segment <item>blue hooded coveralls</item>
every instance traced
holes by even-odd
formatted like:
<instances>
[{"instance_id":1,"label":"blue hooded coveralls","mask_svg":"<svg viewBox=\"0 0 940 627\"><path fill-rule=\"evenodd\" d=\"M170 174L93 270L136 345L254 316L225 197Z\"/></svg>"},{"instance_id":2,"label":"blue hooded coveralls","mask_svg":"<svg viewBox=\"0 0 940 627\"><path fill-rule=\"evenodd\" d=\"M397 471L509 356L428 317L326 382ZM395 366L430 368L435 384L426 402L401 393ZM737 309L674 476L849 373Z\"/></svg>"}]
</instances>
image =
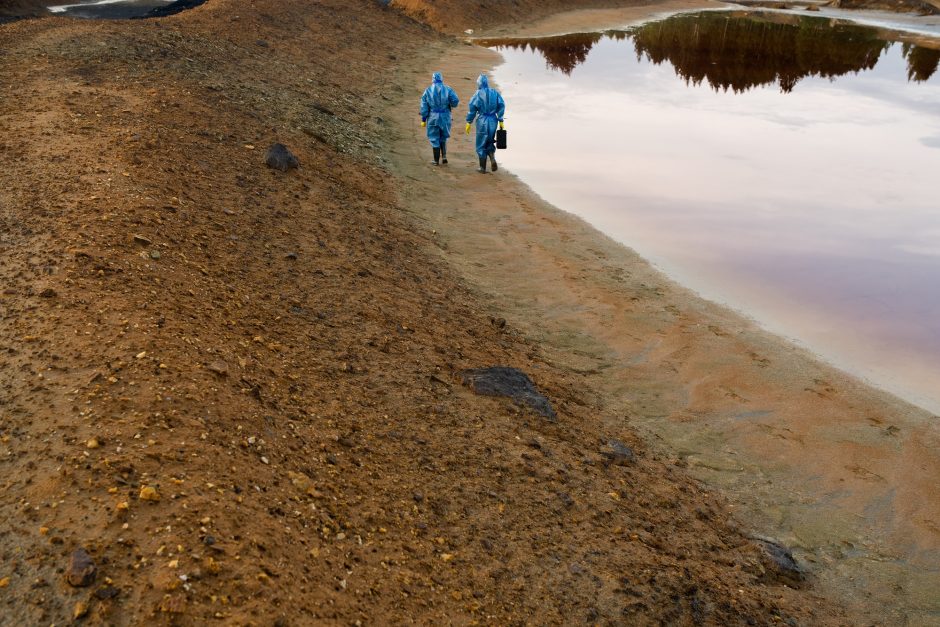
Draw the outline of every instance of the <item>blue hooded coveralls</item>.
<instances>
[{"instance_id":1,"label":"blue hooded coveralls","mask_svg":"<svg viewBox=\"0 0 940 627\"><path fill-rule=\"evenodd\" d=\"M422 121L427 123L426 132L432 148L441 148L450 136L450 132L452 121L451 110L459 105L459 98L451 87L444 85L442 76L440 72L434 72L433 77L433 82L425 91L421 100L420 114Z\"/></svg>"},{"instance_id":2,"label":"blue hooded coveralls","mask_svg":"<svg viewBox=\"0 0 940 627\"><path fill-rule=\"evenodd\" d=\"M489 87L487 77L484 73L477 80L478 90L470 101L466 123L472 123L477 117L476 128L476 150L479 158L483 159L495 154L495 135L498 127L498 123L503 121L505 110L505 101L499 92Z\"/></svg>"}]
</instances>

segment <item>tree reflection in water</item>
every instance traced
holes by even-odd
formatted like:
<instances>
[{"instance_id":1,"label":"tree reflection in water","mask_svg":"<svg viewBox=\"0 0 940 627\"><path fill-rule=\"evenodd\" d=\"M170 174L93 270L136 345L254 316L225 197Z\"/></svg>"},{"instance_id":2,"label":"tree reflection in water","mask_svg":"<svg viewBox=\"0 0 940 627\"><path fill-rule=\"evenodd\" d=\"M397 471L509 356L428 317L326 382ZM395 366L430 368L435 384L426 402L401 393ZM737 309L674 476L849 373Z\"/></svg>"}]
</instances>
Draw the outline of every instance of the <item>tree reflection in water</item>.
<instances>
[{"instance_id":1,"label":"tree reflection in water","mask_svg":"<svg viewBox=\"0 0 940 627\"><path fill-rule=\"evenodd\" d=\"M800 80L808 76L831 78L874 68L881 57L894 43L886 40L875 29L829 19L778 13L723 11L680 15L625 31L609 31L605 33L577 34L528 40L488 40L479 42L488 47L534 50L542 55L549 66L567 75L586 60L592 48L603 39L632 40L638 59L647 59L657 65L667 61L674 67L678 76L695 85L706 82L714 89L741 92L758 86L776 84L786 93L792 91ZM922 82L933 76L940 64L940 51L906 43L901 48L908 65L908 80Z\"/></svg>"}]
</instances>

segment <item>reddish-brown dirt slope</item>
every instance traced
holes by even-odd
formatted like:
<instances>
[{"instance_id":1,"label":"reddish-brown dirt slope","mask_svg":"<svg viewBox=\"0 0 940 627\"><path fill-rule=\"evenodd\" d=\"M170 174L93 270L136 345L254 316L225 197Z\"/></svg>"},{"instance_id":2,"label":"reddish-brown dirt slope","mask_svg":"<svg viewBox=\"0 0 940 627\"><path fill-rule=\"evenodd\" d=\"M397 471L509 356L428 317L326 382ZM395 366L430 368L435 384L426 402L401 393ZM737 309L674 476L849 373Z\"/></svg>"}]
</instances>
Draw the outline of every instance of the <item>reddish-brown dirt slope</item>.
<instances>
[{"instance_id":1,"label":"reddish-brown dirt slope","mask_svg":"<svg viewBox=\"0 0 940 627\"><path fill-rule=\"evenodd\" d=\"M0 59L0 274L0 624L64 624L75 615L95 624L181 623L288 624L379 622L488 623L772 624L837 622L839 614L809 591L794 591L775 580L756 544L731 521L723 501L644 448L618 417L603 413L577 373L559 370L510 328L491 323L487 309L433 253L434 235L416 228L396 198L396 184L381 166L388 105L404 92L390 78L422 47L439 39L431 30L367 0L214 0L200 8L159 22L28 21L0 26L4 49ZM497 364L521 367L550 396L560 416L555 424L523 412L509 402L476 396L458 383L460 369ZM273 141L284 141L300 158L301 169L283 174L264 167L263 151ZM97 565L94 581L80 588L67 583L69 556L83 547ZM608 464L602 447L614 437L636 449L636 463Z\"/></svg>"}]
</instances>

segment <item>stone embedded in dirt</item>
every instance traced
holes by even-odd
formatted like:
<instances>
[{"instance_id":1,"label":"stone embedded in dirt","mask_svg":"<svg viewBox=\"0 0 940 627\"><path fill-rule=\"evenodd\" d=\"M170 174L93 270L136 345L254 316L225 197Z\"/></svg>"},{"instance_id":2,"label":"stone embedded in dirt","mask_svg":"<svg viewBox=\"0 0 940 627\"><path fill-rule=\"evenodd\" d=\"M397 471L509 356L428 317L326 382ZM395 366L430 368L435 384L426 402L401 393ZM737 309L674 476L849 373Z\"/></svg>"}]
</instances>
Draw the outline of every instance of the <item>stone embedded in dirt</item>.
<instances>
[{"instance_id":1,"label":"stone embedded in dirt","mask_svg":"<svg viewBox=\"0 0 940 627\"><path fill-rule=\"evenodd\" d=\"M219 360L220 361L214 361L207 365L207 369L217 375L223 377L227 376L229 372L229 368L227 363L223 361Z\"/></svg>"},{"instance_id":2,"label":"stone embedded in dirt","mask_svg":"<svg viewBox=\"0 0 940 627\"><path fill-rule=\"evenodd\" d=\"M77 548L70 557L66 573L67 580L69 584L75 587L85 587L90 585L94 582L97 572L96 566L91 556L82 548Z\"/></svg>"},{"instance_id":3,"label":"stone embedded in dirt","mask_svg":"<svg viewBox=\"0 0 940 627\"><path fill-rule=\"evenodd\" d=\"M798 587L806 581L806 572L796 561L790 550L774 540L757 538L756 543L760 549L764 570L763 578L771 582L784 584L793 587Z\"/></svg>"},{"instance_id":4,"label":"stone embedded in dirt","mask_svg":"<svg viewBox=\"0 0 940 627\"><path fill-rule=\"evenodd\" d=\"M557 415L552 407L548 398L541 394L527 375L516 368L497 366L488 368L465 370L461 372L462 383L467 386L474 392L481 395L508 397L519 405L527 407L539 415L553 421L557 419Z\"/></svg>"},{"instance_id":5,"label":"stone embedded in dirt","mask_svg":"<svg viewBox=\"0 0 940 627\"><path fill-rule=\"evenodd\" d=\"M51 288L46 288L39 293L39 296L43 298L53 298L57 296L57 292Z\"/></svg>"},{"instance_id":6,"label":"stone embedded in dirt","mask_svg":"<svg viewBox=\"0 0 940 627\"><path fill-rule=\"evenodd\" d=\"M285 172L290 169L299 167L299 162L296 156L284 145L280 143L274 143L267 151L265 157L265 163L270 167Z\"/></svg>"},{"instance_id":7,"label":"stone embedded in dirt","mask_svg":"<svg viewBox=\"0 0 940 627\"><path fill-rule=\"evenodd\" d=\"M152 245L152 240L142 235L136 234L133 237L133 241L138 244L145 246Z\"/></svg>"},{"instance_id":8,"label":"stone embedded in dirt","mask_svg":"<svg viewBox=\"0 0 940 627\"><path fill-rule=\"evenodd\" d=\"M95 597L100 600L105 600L114 598L118 596L120 592L118 588L112 585L108 584L97 589L94 594Z\"/></svg>"},{"instance_id":9,"label":"stone embedded in dirt","mask_svg":"<svg viewBox=\"0 0 940 627\"><path fill-rule=\"evenodd\" d=\"M608 441L607 445L601 448L600 454L604 456L608 462L617 465L625 465L634 462L636 458L632 449L621 441L614 439Z\"/></svg>"}]
</instances>

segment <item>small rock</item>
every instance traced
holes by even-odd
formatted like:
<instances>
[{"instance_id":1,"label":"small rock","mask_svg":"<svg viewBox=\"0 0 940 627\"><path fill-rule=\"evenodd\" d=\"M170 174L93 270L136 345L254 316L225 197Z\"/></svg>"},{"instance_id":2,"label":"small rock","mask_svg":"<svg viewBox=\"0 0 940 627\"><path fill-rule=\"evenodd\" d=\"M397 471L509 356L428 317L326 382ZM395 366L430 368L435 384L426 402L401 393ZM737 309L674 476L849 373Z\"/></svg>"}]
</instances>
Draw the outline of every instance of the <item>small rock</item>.
<instances>
[{"instance_id":1,"label":"small rock","mask_svg":"<svg viewBox=\"0 0 940 627\"><path fill-rule=\"evenodd\" d=\"M763 576L763 580L775 583L780 583L794 587L799 587L806 581L806 574L803 568L797 563L790 550L774 540L761 538L757 538L756 542L761 551L762 562L765 570Z\"/></svg>"},{"instance_id":2,"label":"small rock","mask_svg":"<svg viewBox=\"0 0 940 627\"><path fill-rule=\"evenodd\" d=\"M265 157L265 162L269 167L285 172L291 169L299 167L299 161L295 155L284 145L280 143L274 143L267 151Z\"/></svg>"},{"instance_id":3,"label":"small rock","mask_svg":"<svg viewBox=\"0 0 940 627\"><path fill-rule=\"evenodd\" d=\"M136 234L132 236L135 243L145 246L149 246L152 245L152 240L142 235Z\"/></svg>"},{"instance_id":4,"label":"small rock","mask_svg":"<svg viewBox=\"0 0 940 627\"><path fill-rule=\"evenodd\" d=\"M292 260L297 260L298 258L298 254L294 252L290 252L285 255L285 259Z\"/></svg>"},{"instance_id":5,"label":"small rock","mask_svg":"<svg viewBox=\"0 0 940 627\"><path fill-rule=\"evenodd\" d=\"M420 492L416 492L413 494L413 498L415 502L420 503L424 501L424 495Z\"/></svg>"},{"instance_id":6,"label":"small rock","mask_svg":"<svg viewBox=\"0 0 940 627\"><path fill-rule=\"evenodd\" d=\"M96 566L90 555L82 548L78 548L72 554L69 560L66 572L67 582L74 587L85 587L90 585L94 582L97 572Z\"/></svg>"},{"instance_id":7,"label":"small rock","mask_svg":"<svg viewBox=\"0 0 940 627\"><path fill-rule=\"evenodd\" d=\"M110 585L106 585L97 589L94 594L97 599L101 600L105 600L114 598L118 596L120 591L117 587Z\"/></svg>"},{"instance_id":8,"label":"small rock","mask_svg":"<svg viewBox=\"0 0 940 627\"><path fill-rule=\"evenodd\" d=\"M2 577L4 578L0 578L0 589L8 587L10 583L10 578L8 577Z\"/></svg>"},{"instance_id":9,"label":"small rock","mask_svg":"<svg viewBox=\"0 0 940 627\"><path fill-rule=\"evenodd\" d=\"M46 288L39 293L39 296L43 298L54 298L57 296L57 292L51 288Z\"/></svg>"},{"instance_id":10,"label":"small rock","mask_svg":"<svg viewBox=\"0 0 940 627\"><path fill-rule=\"evenodd\" d=\"M632 449L622 442L615 439L610 439L606 446L599 451L608 461L608 463L612 463L616 465L625 465L634 462L636 458Z\"/></svg>"},{"instance_id":11,"label":"small rock","mask_svg":"<svg viewBox=\"0 0 940 627\"><path fill-rule=\"evenodd\" d=\"M139 499L143 501L159 501L161 497L156 489L150 486L142 486L139 495Z\"/></svg>"},{"instance_id":12,"label":"small rock","mask_svg":"<svg viewBox=\"0 0 940 627\"><path fill-rule=\"evenodd\" d=\"M315 497L323 496L316 488L315 484L310 477L303 473L289 471L288 476L295 488L296 488L308 496Z\"/></svg>"},{"instance_id":13,"label":"small rock","mask_svg":"<svg viewBox=\"0 0 940 627\"><path fill-rule=\"evenodd\" d=\"M89 611L89 605L87 601L83 601L79 600L75 605L73 611L73 620L78 620L85 617Z\"/></svg>"},{"instance_id":14,"label":"small rock","mask_svg":"<svg viewBox=\"0 0 940 627\"><path fill-rule=\"evenodd\" d=\"M219 360L210 363L207 367L208 370L221 377L224 377L228 375L229 369L228 365L226 362Z\"/></svg>"},{"instance_id":15,"label":"small rock","mask_svg":"<svg viewBox=\"0 0 940 627\"><path fill-rule=\"evenodd\" d=\"M154 260L159 260L162 256L159 250L152 250L150 253L150 258Z\"/></svg>"},{"instance_id":16,"label":"small rock","mask_svg":"<svg viewBox=\"0 0 940 627\"><path fill-rule=\"evenodd\" d=\"M89 449L96 449L100 447L100 443L97 438L90 438L86 443L86 447Z\"/></svg>"}]
</instances>

